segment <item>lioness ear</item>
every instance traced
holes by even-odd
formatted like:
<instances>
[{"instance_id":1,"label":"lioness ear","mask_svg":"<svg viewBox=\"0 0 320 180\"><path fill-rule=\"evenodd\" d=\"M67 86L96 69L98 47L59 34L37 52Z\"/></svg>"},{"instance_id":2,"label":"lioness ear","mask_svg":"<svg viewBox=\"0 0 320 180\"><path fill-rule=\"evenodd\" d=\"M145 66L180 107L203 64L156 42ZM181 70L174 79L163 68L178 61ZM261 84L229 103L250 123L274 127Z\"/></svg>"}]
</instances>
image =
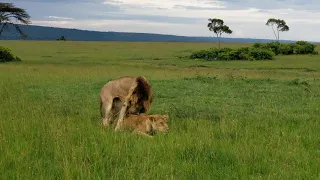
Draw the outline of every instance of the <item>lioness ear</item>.
<instances>
[{"instance_id":1,"label":"lioness ear","mask_svg":"<svg viewBox=\"0 0 320 180\"><path fill-rule=\"evenodd\" d=\"M153 122L157 119L156 118L151 116L150 118L149 116L149 120Z\"/></svg>"},{"instance_id":2,"label":"lioness ear","mask_svg":"<svg viewBox=\"0 0 320 180\"><path fill-rule=\"evenodd\" d=\"M166 114L162 116L167 119L170 117L168 116L170 115Z\"/></svg>"}]
</instances>

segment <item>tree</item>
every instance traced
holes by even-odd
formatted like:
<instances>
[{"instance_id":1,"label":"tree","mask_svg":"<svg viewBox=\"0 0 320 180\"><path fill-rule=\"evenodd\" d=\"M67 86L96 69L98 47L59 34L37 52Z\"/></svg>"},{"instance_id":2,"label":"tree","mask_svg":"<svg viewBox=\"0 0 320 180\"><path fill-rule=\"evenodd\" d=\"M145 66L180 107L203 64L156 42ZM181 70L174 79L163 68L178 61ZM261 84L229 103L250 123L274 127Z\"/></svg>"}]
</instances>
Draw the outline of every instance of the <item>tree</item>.
<instances>
[{"instance_id":1,"label":"tree","mask_svg":"<svg viewBox=\"0 0 320 180\"><path fill-rule=\"evenodd\" d=\"M210 31L212 31L217 35L218 41L218 46L220 50L220 39L222 34L224 33L228 34L232 34L233 31L226 25L224 25L224 21L223 20L214 18L215 19L209 19L209 22L207 26L208 27Z\"/></svg>"},{"instance_id":2,"label":"tree","mask_svg":"<svg viewBox=\"0 0 320 180\"><path fill-rule=\"evenodd\" d=\"M23 24L29 24L31 23L29 14L23 9L21 8L16 7L13 3L4 3L0 2L0 36L5 28L8 28L9 25L13 25L18 32L24 37L27 35L25 34L24 34L19 25L14 22L17 22Z\"/></svg>"},{"instance_id":3,"label":"tree","mask_svg":"<svg viewBox=\"0 0 320 180\"><path fill-rule=\"evenodd\" d=\"M276 39L278 42L280 38L279 36L279 32L289 31L289 27L284 20L277 19L271 18L267 21L266 25L268 26L272 26L272 29L276 38ZM276 29L273 27L276 26Z\"/></svg>"},{"instance_id":4,"label":"tree","mask_svg":"<svg viewBox=\"0 0 320 180\"><path fill-rule=\"evenodd\" d=\"M61 37L56 40L58 41L66 41L66 40L65 36L61 36Z\"/></svg>"}]
</instances>

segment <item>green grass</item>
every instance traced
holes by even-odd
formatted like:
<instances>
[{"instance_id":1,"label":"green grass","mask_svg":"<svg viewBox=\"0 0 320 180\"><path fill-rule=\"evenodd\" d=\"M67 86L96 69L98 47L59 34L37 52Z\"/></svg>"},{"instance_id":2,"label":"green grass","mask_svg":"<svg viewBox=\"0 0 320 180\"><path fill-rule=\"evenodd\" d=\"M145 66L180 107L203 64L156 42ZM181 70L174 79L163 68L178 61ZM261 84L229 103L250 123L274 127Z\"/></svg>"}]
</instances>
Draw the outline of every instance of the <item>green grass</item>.
<instances>
[{"instance_id":1,"label":"green grass","mask_svg":"<svg viewBox=\"0 0 320 180\"><path fill-rule=\"evenodd\" d=\"M320 179L320 56L278 56L274 61L243 61L215 62L197 61L179 57L188 55L190 52L215 46L209 43L128 43L106 42L62 42L28 41L0 41L5 46L13 50L24 62L0 64L0 179ZM170 133L166 135L158 134L152 140L125 132L117 134L110 129L103 129L100 125L101 120L98 109L98 94L101 88L108 80L125 75L145 75L152 85L155 95L155 99L150 113L169 114ZM222 44L226 47L246 46L250 44Z\"/></svg>"}]
</instances>

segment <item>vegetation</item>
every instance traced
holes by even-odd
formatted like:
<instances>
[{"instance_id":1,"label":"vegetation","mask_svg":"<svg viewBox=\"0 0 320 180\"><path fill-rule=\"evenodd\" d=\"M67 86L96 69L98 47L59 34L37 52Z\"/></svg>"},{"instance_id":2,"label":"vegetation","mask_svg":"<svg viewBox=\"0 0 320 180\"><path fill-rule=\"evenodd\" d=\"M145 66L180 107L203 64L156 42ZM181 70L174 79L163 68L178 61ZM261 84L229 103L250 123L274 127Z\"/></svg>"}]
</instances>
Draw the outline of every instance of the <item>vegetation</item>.
<instances>
[{"instance_id":1,"label":"vegetation","mask_svg":"<svg viewBox=\"0 0 320 180\"><path fill-rule=\"evenodd\" d=\"M10 3L4 3L0 2L0 36L5 28L6 28L10 25L14 26L15 28L22 36L24 39L26 36L23 31L22 31L20 27L16 22L18 22L22 24L30 24L30 17L29 15L24 9L16 7L14 4Z\"/></svg>"},{"instance_id":2,"label":"vegetation","mask_svg":"<svg viewBox=\"0 0 320 180\"><path fill-rule=\"evenodd\" d=\"M218 39L218 47L220 50L220 40L223 33L230 34L232 34L232 30L226 25L224 25L224 21L223 20L214 18L215 19L209 19L209 22L207 26L211 32L212 30L216 35Z\"/></svg>"},{"instance_id":3,"label":"vegetation","mask_svg":"<svg viewBox=\"0 0 320 180\"><path fill-rule=\"evenodd\" d=\"M0 46L0 63L4 62L17 61L21 61L21 59L17 57L16 57L12 54L11 50L2 46Z\"/></svg>"},{"instance_id":4,"label":"vegetation","mask_svg":"<svg viewBox=\"0 0 320 180\"><path fill-rule=\"evenodd\" d=\"M267 21L266 25L269 26L271 26L275 36L276 40L279 41L280 37L280 33L278 32L282 32L289 31L289 27L284 20L271 18ZM275 26L277 27L274 27Z\"/></svg>"},{"instance_id":5,"label":"vegetation","mask_svg":"<svg viewBox=\"0 0 320 180\"><path fill-rule=\"evenodd\" d=\"M192 59L203 59L211 61L214 60L270 60L274 59L275 54L270 50L266 49L258 48L252 48L245 47L243 48L239 48L235 49L227 48L219 49L213 48L209 50L204 50L192 53L190 57Z\"/></svg>"},{"instance_id":6,"label":"vegetation","mask_svg":"<svg viewBox=\"0 0 320 180\"><path fill-rule=\"evenodd\" d=\"M320 98L320 63L318 55L314 56L305 55L279 56L273 61L218 61L212 62L191 60L183 57L188 55L192 50L199 50L211 47L211 43L142 43L88 42L2 41L0 42L25 60L17 66L11 63L0 64L0 179L106 179L191 179L318 179L320 172L319 162L320 126L319 116ZM115 133L110 129L101 129L97 97L100 89L108 80L127 75L142 75L148 77L154 90L155 97L150 114L169 114L170 131L167 136L159 134L152 140L127 133ZM247 47L252 45L239 43L229 44L221 43L221 47Z\"/></svg>"},{"instance_id":7,"label":"vegetation","mask_svg":"<svg viewBox=\"0 0 320 180\"><path fill-rule=\"evenodd\" d=\"M319 54L315 49L316 45L303 41L299 41L291 44L281 44L278 42L273 42L262 44L264 43L256 43L251 47L244 47L235 49L227 48L220 49L212 48L208 50L204 50L193 52L190 56L191 59L204 59L209 61L216 60L270 60L274 59L274 56L277 55L308 54Z\"/></svg>"},{"instance_id":8,"label":"vegetation","mask_svg":"<svg viewBox=\"0 0 320 180\"><path fill-rule=\"evenodd\" d=\"M305 41L297 41L296 43L284 44L282 44L278 42L272 42L263 44L261 43L255 43L253 46L253 47L258 48L268 49L273 51L276 55L282 54L283 55L302 54L318 54L318 52L316 50L316 45Z\"/></svg>"},{"instance_id":9,"label":"vegetation","mask_svg":"<svg viewBox=\"0 0 320 180\"><path fill-rule=\"evenodd\" d=\"M66 40L65 36L62 36L58 38L57 41L66 41Z\"/></svg>"}]
</instances>

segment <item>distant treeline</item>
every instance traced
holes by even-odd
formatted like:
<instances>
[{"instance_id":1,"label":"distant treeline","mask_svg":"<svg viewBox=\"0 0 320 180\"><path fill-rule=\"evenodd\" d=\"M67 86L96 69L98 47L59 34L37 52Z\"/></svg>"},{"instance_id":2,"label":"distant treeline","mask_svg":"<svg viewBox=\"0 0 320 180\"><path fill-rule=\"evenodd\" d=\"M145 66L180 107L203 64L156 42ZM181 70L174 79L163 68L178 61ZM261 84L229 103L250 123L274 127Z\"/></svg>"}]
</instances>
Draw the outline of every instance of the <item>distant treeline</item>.
<instances>
[{"instance_id":1,"label":"distant treeline","mask_svg":"<svg viewBox=\"0 0 320 180\"><path fill-rule=\"evenodd\" d=\"M29 25L20 25L21 29L29 36L23 39L32 40L56 40L63 35L67 40L80 41L131 41L154 42L217 42L217 39L214 37L192 37L169 35L154 34L144 33L136 33L114 32L104 32L83 30L73 29L60 28L39 26ZM5 40L16 40L21 39L21 35L16 31L14 27L10 27L4 31L0 37L0 39ZM241 42L245 43L252 42L270 42L274 40L260 39L236 38L222 38L221 41L224 42ZM280 42L292 42L294 41L286 41Z\"/></svg>"}]
</instances>

